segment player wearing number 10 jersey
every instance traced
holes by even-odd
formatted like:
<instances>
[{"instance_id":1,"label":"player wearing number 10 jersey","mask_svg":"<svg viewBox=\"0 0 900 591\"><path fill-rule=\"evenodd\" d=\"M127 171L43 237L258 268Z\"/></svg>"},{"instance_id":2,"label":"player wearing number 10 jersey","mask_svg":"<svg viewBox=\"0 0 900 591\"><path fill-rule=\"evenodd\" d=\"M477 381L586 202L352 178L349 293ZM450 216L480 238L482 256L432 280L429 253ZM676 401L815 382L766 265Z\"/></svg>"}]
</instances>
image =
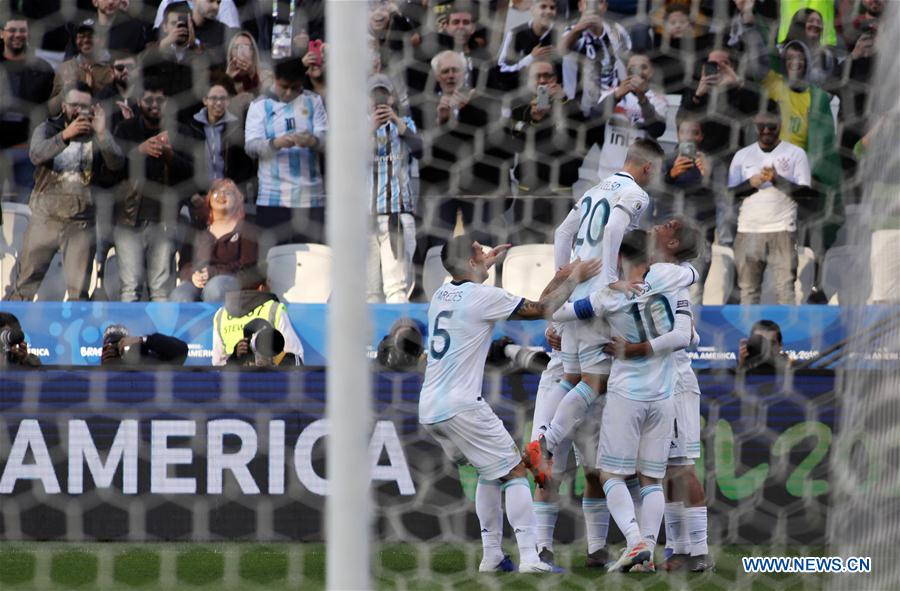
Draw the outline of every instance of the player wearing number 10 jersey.
<instances>
[{"instance_id":1,"label":"player wearing number 10 jersey","mask_svg":"<svg viewBox=\"0 0 900 591\"><path fill-rule=\"evenodd\" d=\"M571 263L558 272L537 303L515 296L500 288L483 285L490 267L509 245L500 246L485 255L480 245L468 236L452 238L443 248L441 258L452 279L435 292L428 310L428 358L419 404L419 421L453 461L467 461L476 468L479 478L476 490L476 513L480 521L484 553L479 571L513 570L512 562L502 552L503 515L501 497L505 491L507 518L515 533L520 553L519 573L555 572L555 567L539 560L535 543L534 516L530 489L518 449L503 424L482 396L483 372L495 322L508 319L536 320L547 318L569 297L577 284L596 275L600 267L599 260Z\"/></svg>"}]
</instances>

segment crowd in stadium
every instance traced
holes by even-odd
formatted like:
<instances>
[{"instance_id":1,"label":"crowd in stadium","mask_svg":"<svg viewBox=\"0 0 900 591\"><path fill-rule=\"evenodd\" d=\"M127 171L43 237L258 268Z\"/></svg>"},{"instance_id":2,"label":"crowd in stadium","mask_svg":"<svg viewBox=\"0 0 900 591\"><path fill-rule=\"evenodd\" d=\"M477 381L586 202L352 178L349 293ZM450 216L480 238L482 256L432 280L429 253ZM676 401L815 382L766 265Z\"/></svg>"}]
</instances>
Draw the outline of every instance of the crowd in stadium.
<instances>
[{"instance_id":1,"label":"crowd in stadium","mask_svg":"<svg viewBox=\"0 0 900 591\"><path fill-rule=\"evenodd\" d=\"M631 0L375 0L369 3L372 162L369 193L358 198L373 214L369 300L393 303L424 299L419 271L429 248L443 244L460 224L482 244L553 243L553 231L585 190L621 168L628 147L636 137L657 139L668 153L659 184L653 187L650 222L683 213L704 227L708 244L697 266L705 275L715 252L728 252L734 266L731 302L760 303L764 274L768 266L777 303L805 303L794 284L805 252L821 265L827 250L848 240L840 224L861 197L856 165L880 123L865 109L883 0L698 0L638 2ZM325 162L328 122L327 103L328 45L347 41L325 39L325 0L162 0L13 0L4 7L0 64L0 168L5 212L18 203L30 207L28 229L10 250L16 267L5 279L4 299L33 301L58 251L68 300L97 298L113 248L117 260L120 301L223 301L226 293L266 286L266 255L276 244L325 243L325 174L340 174L341 162Z\"/></svg>"}]
</instances>

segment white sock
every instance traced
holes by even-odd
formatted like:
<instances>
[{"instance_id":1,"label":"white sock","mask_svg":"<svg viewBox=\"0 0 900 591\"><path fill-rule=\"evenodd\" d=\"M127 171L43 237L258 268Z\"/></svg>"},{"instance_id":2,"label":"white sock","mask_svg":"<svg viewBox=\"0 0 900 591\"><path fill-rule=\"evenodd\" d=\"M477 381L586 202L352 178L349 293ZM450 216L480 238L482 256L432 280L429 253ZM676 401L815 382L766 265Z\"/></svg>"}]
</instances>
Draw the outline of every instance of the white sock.
<instances>
[{"instance_id":1,"label":"white sock","mask_svg":"<svg viewBox=\"0 0 900 591\"><path fill-rule=\"evenodd\" d=\"M516 535L521 563L535 563L539 561L535 540L535 516L533 511L531 491L528 482L525 478L516 478L504 483L501 488L505 491L506 510L507 518Z\"/></svg>"},{"instance_id":2,"label":"white sock","mask_svg":"<svg viewBox=\"0 0 900 591\"><path fill-rule=\"evenodd\" d=\"M642 506L642 498L640 492L641 488L639 478L637 477L632 477L625 481L625 483L631 496L634 507L635 516L638 521L640 521L641 510Z\"/></svg>"},{"instance_id":3,"label":"white sock","mask_svg":"<svg viewBox=\"0 0 900 591\"><path fill-rule=\"evenodd\" d=\"M557 447L580 423L586 415L588 409L597 397L597 393L587 384L581 381L572 390L568 392L559 404L548 429L545 433L547 448L550 453L554 453Z\"/></svg>"},{"instance_id":4,"label":"white sock","mask_svg":"<svg viewBox=\"0 0 900 591\"><path fill-rule=\"evenodd\" d=\"M483 559L489 563L499 563L503 558L502 544L503 530L503 517L500 482L483 480L479 478L476 490L475 499L476 513L480 523L484 555Z\"/></svg>"},{"instance_id":5,"label":"white sock","mask_svg":"<svg viewBox=\"0 0 900 591\"><path fill-rule=\"evenodd\" d=\"M640 492L642 499L642 505L640 522L640 528L641 536L652 548L656 546L665 509L665 500L661 485L657 484L641 487Z\"/></svg>"},{"instance_id":6,"label":"white sock","mask_svg":"<svg viewBox=\"0 0 900 591\"><path fill-rule=\"evenodd\" d=\"M536 440L538 435L545 434L560 403L566 395L574 386L569 382L565 380L560 380L551 387L544 390L540 396L536 399L533 420L532 440Z\"/></svg>"},{"instance_id":7,"label":"white sock","mask_svg":"<svg viewBox=\"0 0 900 591\"><path fill-rule=\"evenodd\" d=\"M672 554L687 554L689 541L684 521L684 506L682 502L672 502L665 505L666 548L672 551Z\"/></svg>"},{"instance_id":8,"label":"white sock","mask_svg":"<svg viewBox=\"0 0 900 591\"><path fill-rule=\"evenodd\" d=\"M557 521L559 510L559 504L556 502L547 502L533 501L533 508L536 524L536 545L539 550L545 548L552 552L555 526Z\"/></svg>"},{"instance_id":9,"label":"white sock","mask_svg":"<svg viewBox=\"0 0 900 591\"><path fill-rule=\"evenodd\" d=\"M586 535L589 554L605 547L609 524L610 513L608 507L606 499L599 499L582 497L582 505L586 528Z\"/></svg>"},{"instance_id":10,"label":"white sock","mask_svg":"<svg viewBox=\"0 0 900 591\"><path fill-rule=\"evenodd\" d=\"M707 509L706 505L699 507L689 507L685 509L685 520L690 540L690 554L693 556L700 556L708 554L707 533L708 530Z\"/></svg>"},{"instance_id":11,"label":"white sock","mask_svg":"<svg viewBox=\"0 0 900 591\"><path fill-rule=\"evenodd\" d=\"M626 539L627 547L633 547L641 541L640 529L634 513L634 505L623 480L619 478L611 478L604 483L603 487L606 497L609 512Z\"/></svg>"}]
</instances>

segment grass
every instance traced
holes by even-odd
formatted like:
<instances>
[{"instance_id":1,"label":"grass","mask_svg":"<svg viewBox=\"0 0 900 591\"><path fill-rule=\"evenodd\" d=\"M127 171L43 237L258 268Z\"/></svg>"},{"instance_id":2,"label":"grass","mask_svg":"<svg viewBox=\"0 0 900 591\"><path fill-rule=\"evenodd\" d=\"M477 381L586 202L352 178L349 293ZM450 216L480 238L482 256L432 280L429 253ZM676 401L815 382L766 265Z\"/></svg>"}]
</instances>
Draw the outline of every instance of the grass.
<instances>
[{"instance_id":1,"label":"grass","mask_svg":"<svg viewBox=\"0 0 900 591\"><path fill-rule=\"evenodd\" d=\"M0 544L0 588L4 591L49 591L74 589L155 590L202 590L325 589L325 552L322 544L180 543L21 543L7 542ZM742 572L740 561L741 556L790 554L820 555L821 548L772 549L747 546L729 546L716 549L717 569L715 573L636 575L607 574L584 567L583 549L577 544L556 549L558 561L566 570L566 574L540 577L512 574L480 575L475 572L480 558L480 547L476 544L382 544L373 560L375 573L374 584L379 589L401 588L419 590L443 588L457 590L506 589L543 591L548 589L583 590L604 587L653 591L677 589L730 591L735 588L752 590L803 591L822 588L825 576L807 575L747 575ZM348 557L347 568L359 568L358 563Z\"/></svg>"}]
</instances>

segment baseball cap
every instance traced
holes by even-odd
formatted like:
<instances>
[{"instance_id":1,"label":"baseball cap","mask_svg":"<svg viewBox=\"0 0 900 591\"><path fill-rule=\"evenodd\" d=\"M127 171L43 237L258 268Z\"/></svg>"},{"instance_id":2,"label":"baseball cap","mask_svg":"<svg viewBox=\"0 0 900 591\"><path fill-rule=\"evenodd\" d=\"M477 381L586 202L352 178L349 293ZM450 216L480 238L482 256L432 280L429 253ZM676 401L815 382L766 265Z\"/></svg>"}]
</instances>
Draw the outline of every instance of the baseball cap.
<instances>
[{"instance_id":1,"label":"baseball cap","mask_svg":"<svg viewBox=\"0 0 900 591\"><path fill-rule=\"evenodd\" d=\"M394 87L393 83L388 76L381 74L373 75L369 80L369 92L371 92L378 88L382 88L386 90L390 93L394 93Z\"/></svg>"},{"instance_id":2,"label":"baseball cap","mask_svg":"<svg viewBox=\"0 0 900 591\"><path fill-rule=\"evenodd\" d=\"M103 336L103 345L112 344L116 344L123 338L129 335L127 328L123 325L119 324L110 324L105 330Z\"/></svg>"},{"instance_id":3,"label":"baseball cap","mask_svg":"<svg viewBox=\"0 0 900 591\"><path fill-rule=\"evenodd\" d=\"M81 32L86 30L95 31L95 21L89 18L82 21L77 25L76 29L76 33Z\"/></svg>"}]
</instances>

